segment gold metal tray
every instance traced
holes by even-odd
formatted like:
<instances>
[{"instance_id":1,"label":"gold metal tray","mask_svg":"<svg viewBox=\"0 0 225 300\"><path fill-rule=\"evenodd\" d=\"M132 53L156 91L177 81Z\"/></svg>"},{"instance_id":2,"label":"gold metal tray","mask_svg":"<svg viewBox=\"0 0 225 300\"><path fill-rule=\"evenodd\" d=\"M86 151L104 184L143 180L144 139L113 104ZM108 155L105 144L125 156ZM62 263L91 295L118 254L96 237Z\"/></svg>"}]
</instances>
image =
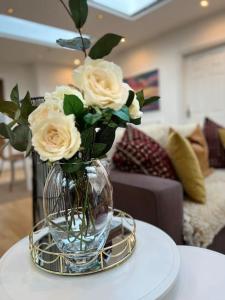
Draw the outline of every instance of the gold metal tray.
<instances>
[{"instance_id":1,"label":"gold metal tray","mask_svg":"<svg viewBox=\"0 0 225 300\"><path fill-rule=\"evenodd\" d=\"M39 268L43 270L54 274L63 275L74 276L91 274L107 270L119 265L131 256L135 248L136 241L135 230L136 228L134 219L128 214L122 211L114 209L114 212L109 237L104 248L98 253L97 260L97 265L90 270L80 273L73 271L67 266L71 265L71 254L60 252L57 247L49 232L49 230L44 219L35 226L30 234L29 239L31 257L34 264ZM75 260L77 254L72 254Z\"/></svg>"}]
</instances>

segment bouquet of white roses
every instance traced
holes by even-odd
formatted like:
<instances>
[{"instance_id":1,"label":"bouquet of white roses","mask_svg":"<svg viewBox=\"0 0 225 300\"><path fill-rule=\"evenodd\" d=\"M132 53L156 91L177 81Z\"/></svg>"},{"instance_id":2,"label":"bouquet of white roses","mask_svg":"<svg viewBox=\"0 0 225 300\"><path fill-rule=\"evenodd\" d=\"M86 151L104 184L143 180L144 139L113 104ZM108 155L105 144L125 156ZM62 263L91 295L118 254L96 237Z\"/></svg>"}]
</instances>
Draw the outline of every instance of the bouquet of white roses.
<instances>
[{"instance_id":1,"label":"bouquet of white roses","mask_svg":"<svg viewBox=\"0 0 225 300\"><path fill-rule=\"evenodd\" d=\"M33 147L43 161L53 162L57 161L78 162L103 157L109 150L114 142L116 127L126 127L126 123L140 124L142 115L141 108L146 104L154 102L159 97L155 97L145 100L142 91L135 93L127 83L123 82L123 74L121 68L113 63L103 59L120 41L122 36L110 33L103 36L91 47L91 42L81 34L81 30L87 18L88 9L86 0L69 0L69 8L60 0L68 12L81 36L72 40L73 48L83 51L85 57L84 64L73 71L74 86L58 86L53 92L45 94L44 102L37 107L32 103L29 92L20 101L18 86L15 86L11 93L11 101L0 101L0 112L6 115L13 120L8 124L0 123L0 136L8 140L15 149L23 151L28 155ZM59 39L58 44L66 46L70 41Z\"/></svg>"}]
</instances>

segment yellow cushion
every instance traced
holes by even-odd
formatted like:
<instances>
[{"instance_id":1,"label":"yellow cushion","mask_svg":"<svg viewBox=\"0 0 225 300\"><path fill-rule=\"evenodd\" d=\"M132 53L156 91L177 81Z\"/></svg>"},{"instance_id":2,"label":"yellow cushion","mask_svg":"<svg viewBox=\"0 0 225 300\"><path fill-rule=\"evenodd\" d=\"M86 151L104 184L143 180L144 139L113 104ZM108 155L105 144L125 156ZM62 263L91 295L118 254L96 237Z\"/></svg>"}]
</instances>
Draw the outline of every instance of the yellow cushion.
<instances>
[{"instance_id":1,"label":"yellow cushion","mask_svg":"<svg viewBox=\"0 0 225 300\"><path fill-rule=\"evenodd\" d=\"M219 133L220 139L225 149L225 129L219 129Z\"/></svg>"},{"instance_id":2,"label":"yellow cushion","mask_svg":"<svg viewBox=\"0 0 225 300\"><path fill-rule=\"evenodd\" d=\"M183 185L184 190L193 201L201 203L205 203L206 199L206 193L204 181L204 177L201 170L199 162L193 149L189 141L176 132L175 131L171 131L169 138L167 149L172 162L177 174Z\"/></svg>"}]
</instances>

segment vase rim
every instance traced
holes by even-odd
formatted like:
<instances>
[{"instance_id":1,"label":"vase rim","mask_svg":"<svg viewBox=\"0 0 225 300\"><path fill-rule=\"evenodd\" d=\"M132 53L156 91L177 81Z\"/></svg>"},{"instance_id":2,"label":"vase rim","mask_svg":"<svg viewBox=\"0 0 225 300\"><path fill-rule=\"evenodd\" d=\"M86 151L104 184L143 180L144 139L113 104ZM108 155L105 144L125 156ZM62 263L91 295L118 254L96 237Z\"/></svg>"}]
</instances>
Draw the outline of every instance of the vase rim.
<instances>
[{"instance_id":1,"label":"vase rim","mask_svg":"<svg viewBox=\"0 0 225 300\"><path fill-rule=\"evenodd\" d=\"M100 161L102 159L91 159L90 160L82 161L84 160L80 161L75 162L77 161L72 162L66 161L63 162L59 161L53 163L53 165L72 165L85 164L89 164L91 163Z\"/></svg>"}]
</instances>

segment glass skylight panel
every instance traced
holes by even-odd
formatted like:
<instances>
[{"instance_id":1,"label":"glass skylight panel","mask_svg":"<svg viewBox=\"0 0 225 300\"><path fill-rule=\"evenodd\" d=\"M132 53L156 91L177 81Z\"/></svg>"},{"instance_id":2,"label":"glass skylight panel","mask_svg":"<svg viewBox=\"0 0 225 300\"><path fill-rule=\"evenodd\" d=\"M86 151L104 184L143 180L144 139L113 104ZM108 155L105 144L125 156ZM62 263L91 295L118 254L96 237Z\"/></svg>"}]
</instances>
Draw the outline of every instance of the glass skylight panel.
<instances>
[{"instance_id":1,"label":"glass skylight panel","mask_svg":"<svg viewBox=\"0 0 225 300\"><path fill-rule=\"evenodd\" d=\"M161 2L158 0L93 0L89 2L91 3L92 2L97 4L101 6L106 8L111 9L120 13L128 16L131 17L141 12L145 9L147 9L149 8L158 2Z\"/></svg>"},{"instance_id":2,"label":"glass skylight panel","mask_svg":"<svg viewBox=\"0 0 225 300\"><path fill-rule=\"evenodd\" d=\"M66 30L59 28L46 25L10 16L0 14L0 37L17 40L51 47L57 47L56 40L61 38L66 39L71 39L80 35L73 31Z\"/></svg>"}]
</instances>

